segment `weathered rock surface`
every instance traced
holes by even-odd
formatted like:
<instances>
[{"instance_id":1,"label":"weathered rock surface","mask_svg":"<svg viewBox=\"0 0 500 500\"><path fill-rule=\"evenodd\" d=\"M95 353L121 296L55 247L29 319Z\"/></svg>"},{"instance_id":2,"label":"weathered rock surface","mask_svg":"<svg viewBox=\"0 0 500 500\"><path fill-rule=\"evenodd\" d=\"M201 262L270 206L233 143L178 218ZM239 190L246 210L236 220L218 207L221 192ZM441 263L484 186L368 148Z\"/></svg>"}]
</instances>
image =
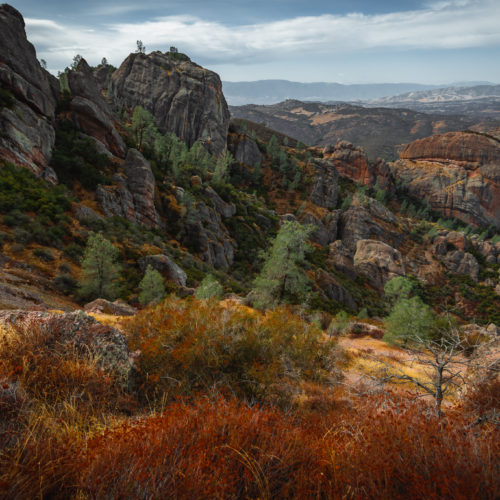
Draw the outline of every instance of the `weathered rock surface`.
<instances>
[{"instance_id":1,"label":"weathered rock surface","mask_svg":"<svg viewBox=\"0 0 500 500\"><path fill-rule=\"evenodd\" d=\"M124 157L127 149L123 140L116 130L114 126L111 112L107 103L103 97L100 91L92 70L83 58L79 63L76 69L68 72L68 84L72 98L71 102L72 118L76 126L81 129L84 133L100 141L106 148L110 152L119 157Z\"/></svg>"},{"instance_id":2,"label":"weathered rock surface","mask_svg":"<svg viewBox=\"0 0 500 500\"><path fill-rule=\"evenodd\" d=\"M313 186L309 197L312 202L321 207L329 209L333 209L336 207L338 196L338 172L331 162L318 159L311 160L310 166L314 169L314 174Z\"/></svg>"},{"instance_id":3,"label":"weathered rock surface","mask_svg":"<svg viewBox=\"0 0 500 500\"><path fill-rule=\"evenodd\" d=\"M315 280L316 284L320 289L326 298L333 300L345 305L354 310L358 308L351 294L341 285L338 282L335 278L324 270L321 269L316 272Z\"/></svg>"},{"instance_id":4,"label":"weathered rock surface","mask_svg":"<svg viewBox=\"0 0 500 500\"><path fill-rule=\"evenodd\" d=\"M0 7L0 81L2 89L10 93L14 99L11 107L0 108L0 153L6 160L28 168L36 174L54 182L56 178L55 173L48 165L55 139L55 133L52 125L59 94L59 84L56 78L43 69L37 59L34 47L26 38L24 19L18 11L9 5L3 3Z\"/></svg>"},{"instance_id":5,"label":"weathered rock surface","mask_svg":"<svg viewBox=\"0 0 500 500\"><path fill-rule=\"evenodd\" d=\"M475 281L478 281L479 271L479 265L476 259L472 254L458 250L449 252L443 259L443 262L446 268L453 273L466 275L470 277Z\"/></svg>"},{"instance_id":6,"label":"weathered rock surface","mask_svg":"<svg viewBox=\"0 0 500 500\"><path fill-rule=\"evenodd\" d=\"M249 167L253 167L262 163L262 155L255 140L245 134L236 136L232 135L229 135L228 140L228 148L238 162Z\"/></svg>"},{"instance_id":7,"label":"weathered rock surface","mask_svg":"<svg viewBox=\"0 0 500 500\"><path fill-rule=\"evenodd\" d=\"M405 276L405 266L400 252L389 245L380 241L370 240L361 240L357 242L356 251L354 258L354 266L358 274L363 276L375 287L382 290L386 282L395 277L401 276Z\"/></svg>"},{"instance_id":8,"label":"weathered rock surface","mask_svg":"<svg viewBox=\"0 0 500 500\"><path fill-rule=\"evenodd\" d=\"M453 133L440 134L408 144L402 151L400 160L391 165L392 174L406 183L411 194L428 200L432 207L447 216L456 217L468 223L479 225L493 225L500 228L500 141L494 137L472 132L457 132Z\"/></svg>"},{"instance_id":9,"label":"weathered rock surface","mask_svg":"<svg viewBox=\"0 0 500 500\"><path fill-rule=\"evenodd\" d=\"M103 368L117 375L124 386L127 386L133 365L129 355L126 339L120 331L112 327L103 325L91 317L80 311L62 314L30 311L0 311L0 324L13 326L25 329L35 326L53 336L55 341L67 345L68 349L75 349L83 355L95 355L97 361Z\"/></svg>"},{"instance_id":10,"label":"weathered rock surface","mask_svg":"<svg viewBox=\"0 0 500 500\"><path fill-rule=\"evenodd\" d=\"M341 272L351 279L356 279L357 273L354 267L353 257L353 253L349 248L345 246L342 240L337 240L330 244L329 248L329 252L328 263L334 266L337 270Z\"/></svg>"},{"instance_id":11,"label":"weathered rock surface","mask_svg":"<svg viewBox=\"0 0 500 500\"><path fill-rule=\"evenodd\" d=\"M84 311L88 313L100 313L121 316L129 316L134 315L137 311L136 309L125 302L121 300L117 300L112 302L105 299L99 298L89 303L84 306Z\"/></svg>"},{"instance_id":12,"label":"weathered rock surface","mask_svg":"<svg viewBox=\"0 0 500 500\"><path fill-rule=\"evenodd\" d=\"M119 216L151 228L160 226L160 218L155 206L155 180L150 165L140 152L134 149L129 149L123 167L123 175L117 174L113 177L113 186L97 186L96 197L106 216Z\"/></svg>"},{"instance_id":13,"label":"weathered rock surface","mask_svg":"<svg viewBox=\"0 0 500 500\"><path fill-rule=\"evenodd\" d=\"M339 220L343 211L339 210L329 211L329 212L321 218L314 214L308 211L301 212L299 219L302 224L307 225L312 225L316 227L310 238L312 241L324 246L325 246L333 242L337 239Z\"/></svg>"},{"instance_id":14,"label":"weathered rock surface","mask_svg":"<svg viewBox=\"0 0 500 500\"><path fill-rule=\"evenodd\" d=\"M168 256L164 254L157 254L143 257L138 261L140 267L143 272L147 269L148 265L159 272L171 281L182 287L186 287L187 276L183 269L179 266Z\"/></svg>"},{"instance_id":15,"label":"weathered rock surface","mask_svg":"<svg viewBox=\"0 0 500 500\"><path fill-rule=\"evenodd\" d=\"M154 52L148 55L137 53L129 55L119 68L112 75L107 95L113 99L117 107L133 108L140 106L152 113L158 126L164 131L173 132L190 146L197 140L202 141L212 153L219 154L225 150L229 121L229 111L223 95L221 82L218 75L195 64L186 57L179 58L169 53Z\"/></svg>"},{"instance_id":16,"label":"weathered rock surface","mask_svg":"<svg viewBox=\"0 0 500 500\"><path fill-rule=\"evenodd\" d=\"M374 162L370 162L366 153L363 148L354 145L347 141L342 140L333 145L326 146L323 151L324 157L335 166L339 174L363 185L373 186L377 185L381 188L387 189L391 184L391 179L389 166L382 160L378 160Z\"/></svg>"},{"instance_id":17,"label":"weathered rock surface","mask_svg":"<svg viewBox=\"0 0 500 500\"><path fill-rule=\"evenodd\" d=\"M385 206L373 199L365 196L361 199L355 196L351 205L342 215L340 219L339 230L339 237L347 248L354 252L357 242L364 239L375 239L390 243L393 247L398 247L404 239L405 229L403 223L390 211Z\"/></svg>"}]
</instances>

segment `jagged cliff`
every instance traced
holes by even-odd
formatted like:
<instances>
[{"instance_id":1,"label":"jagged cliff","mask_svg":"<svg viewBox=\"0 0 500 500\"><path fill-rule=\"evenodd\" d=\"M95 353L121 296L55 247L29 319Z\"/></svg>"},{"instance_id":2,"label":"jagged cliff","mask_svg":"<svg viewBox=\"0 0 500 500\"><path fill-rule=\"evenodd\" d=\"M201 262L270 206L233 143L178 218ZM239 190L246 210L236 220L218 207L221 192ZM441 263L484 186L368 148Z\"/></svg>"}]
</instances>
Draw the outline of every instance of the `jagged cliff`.
<instances>
[{"instance_id":1,"label":"jagged cliff","mask_svg":"<svg viewBox=\"0 0 500 500\"><path fill-rule=\"evenodd\" d=\"M140 53L132 54L127 57L118 70L113 73L109 85L108 94L117 107L131 108L140 106L152 113L160 129L174 133L190 146L197 140L201 140L211 152L218 154L225 151L229 120L229 112L223 95L221 82L218 75L193 63L190 59L177 53L168 53L154 52L148 55Z\"/></svg>"}]
</instances>

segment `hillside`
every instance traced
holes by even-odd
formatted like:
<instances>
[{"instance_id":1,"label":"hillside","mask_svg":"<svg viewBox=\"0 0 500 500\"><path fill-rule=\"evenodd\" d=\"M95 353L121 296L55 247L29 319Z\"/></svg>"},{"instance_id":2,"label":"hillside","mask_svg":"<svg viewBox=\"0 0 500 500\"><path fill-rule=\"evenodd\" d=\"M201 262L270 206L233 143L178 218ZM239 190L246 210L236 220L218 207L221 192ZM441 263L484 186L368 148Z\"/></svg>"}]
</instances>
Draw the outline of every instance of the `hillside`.
<instances>
[{"instance_id":1,"label":"hillside","mask_svg":"<svg viewBox=\"0 0 500 500\"><path fill-rule=\"evenodd\" d=\"M261 124L297 139L308 145L323 146L334 144L339 140L346 140L364 148L372 160L379 157L391 162L398 158L398 150L402 145L433 134L474 128L484 130L499 124L495 120L470 116L429 114L405 109L390 109L386 107L363 107L344 103L337 104L308 103L292 100L266 106L249 105L237 107L230 106L231 115L236 118L241 118Z\"/></svg>"},{"instance_id":2,"label":"hillside","mask_svg":"<svg viewBox=\"0 0 500 500\"><path fill-rule=\"evenodd\" d=\"M117 69L104 63L92 68L81 55L56 79L41 66L27 37L23 17L16 9L3 3L0 10L0 497L11 499L44 498L485 498L498 498L500 289L500 147L498 130L479 132L462 116L434 122L428 116L411 112L285 101L282 121L295 126L286 130L230 115L219 76L176 51L129 54ZM379 126L399 145L407 134L419 139L404 147L397 162L375 159L360 146L334 136L321 147L296 140L296 132L315 133L315 126L342 123L349 115L366 138Z\"/></svg>"},{"instance_id":3,"label":"hillside","mask_svg":"<svg viewBox=\"0 0 500 500\"><path fill-rule=\"evenodd\" d=\"M412 110L430 114L463 115L498 119L500 112L500 85L478 85L467 87L453 87L410 92L398 95L374 99L365 103L369 106L395 108L407 108Z\"/></svg>"}]
</instances>

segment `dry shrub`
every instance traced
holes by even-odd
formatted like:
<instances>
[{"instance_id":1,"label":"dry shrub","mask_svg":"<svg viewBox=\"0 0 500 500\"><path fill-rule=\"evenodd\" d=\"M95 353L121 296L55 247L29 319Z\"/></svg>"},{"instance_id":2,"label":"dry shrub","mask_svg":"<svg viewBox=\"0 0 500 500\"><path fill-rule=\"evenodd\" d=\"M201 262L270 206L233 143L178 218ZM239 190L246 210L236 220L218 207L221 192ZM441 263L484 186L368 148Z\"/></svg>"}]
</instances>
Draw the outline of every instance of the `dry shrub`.
<instances>
[{"instance_id":1,"label":"dry shrub","mask_svg":"<svg viewBox=\"0 0 500 500\"><path fill-rule=\"evenodd\" d=\"M369 397L342 411L303 418L271 409L244 406L235 400L210 401L204 397L189 404L177 402L169 406L163 415L145 419L135 425L127 425L89 441L89 457L82 467L82 490L92 498L308 498L495 499L499 493L498 474L499 430L492 427L479 433L468 432L461 418L442 420L425 416L425 406L400 397Z\"/></svg>"},{"instance_id":2,"label":"dry shrub","mask_svg":"<svg viewBox=\"0 0 500 500\"><path fill-rule=\"evenodd\" d=\"M131 350L141 350L138 366L141 376L141 388L148 397L157 397L162 394L177 395L190 395L196 392L216 391L232 394L249 401L272 401L278 404L287 405L299 390L300 381L307 380L331 384L335 378L336 343L331 339L324 340L321 329L305 322L286 308L280 308L262 315L241 307L226 307L214 301L182 300L174 298L169 298L155 308L143 311L124 324Z\"/></svg>"},{"instance_id":3,"label":"dry shrub","mask_svg":"<svg viewBox=\"0 0 500 500\"><path fill-rule=\"evenodd\" d=\"M60 341L61 332L41 327L35 321L22 325L4 327L0 336L0 372L3 377L0 395L0 414L2 418L0 438L0 497L14 499L57 497L67 498L72 487L76 471L74 461L89 434L99 430L108 417L107 413L117 410L131 398L125 394L113 376L103 370L91 353L79 350L69 343Z\"/></svg>"}]
</instances>

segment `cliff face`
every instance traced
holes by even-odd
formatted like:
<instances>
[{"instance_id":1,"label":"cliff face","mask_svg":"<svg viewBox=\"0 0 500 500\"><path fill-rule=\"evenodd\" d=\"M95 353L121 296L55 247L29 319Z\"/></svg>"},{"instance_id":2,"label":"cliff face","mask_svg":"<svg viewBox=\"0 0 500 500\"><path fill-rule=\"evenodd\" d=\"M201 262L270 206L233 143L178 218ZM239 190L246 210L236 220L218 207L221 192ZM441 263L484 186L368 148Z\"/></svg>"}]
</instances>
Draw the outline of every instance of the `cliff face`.
<instances>
[{"instance_id":1,"label":"cliff face","mask_svg":"<svg viewBox=\"0 0 500 500\"><path fill-rule=\"evenodd\" d=\"M107 103L103 97L98 87L98 83L94 75L92 70L84 59L82 59L75 70L69 71L68 76L68 84L72 97L71 101L72 119L76 126L84 133L96 139L104 145L108 151L119 157L124 157L126 150L125 143L116 130L113 123L112 114Z\"/></svg>"},{"instance_id":2,"label":"cliff face","mask_svg":"<svg viewBox=\"0 0 500 500\"><path fill-rule=\"evenodd\" d=\"M24 19L17 10L4 3L0 7L0 81L2 89L2 100L0 100L0 155L6 160L19 165L27 167L35 173L53 182L57 181L55 174L48 166L55 137L53 123L59 92L59 82L39 65L33 45L26 38Z\"/></svg>"},{"instance_id":3,"label":"cliff face","mask_svg":"<svg viewBox=\"0 0 500 500\"><path fill-rule=\"evenodd\" d=\"M136 106L141 106L153 114L157 125L165 131L173 132L190 146L197 140L201 140L206 145L210 152L218 154L225 150L229 121L229 111L223 95L221 82L218 75L193 63L189 59L181 60L168 53L154 52L148 55L138 53L129 55L117 71L113 73L109 86L108 93L118 107L132 108Z\"/></svg>"},{"instance_id":4,"label":"cliff face","mask_svg":"<svg viewBox=\"0 0 500 500\"><path fill-rule=\"evenodd\" d=\"M401 152L401 160L393 164L391 168L395 177L405 181L411 194L420 198L427 198L433 208L448 216L456 217L466 222L478 225L493 225L500 228L500 141L494 137L472 132L457 132L437 135L411 143Z\"/></svg>"}]
</instances>

